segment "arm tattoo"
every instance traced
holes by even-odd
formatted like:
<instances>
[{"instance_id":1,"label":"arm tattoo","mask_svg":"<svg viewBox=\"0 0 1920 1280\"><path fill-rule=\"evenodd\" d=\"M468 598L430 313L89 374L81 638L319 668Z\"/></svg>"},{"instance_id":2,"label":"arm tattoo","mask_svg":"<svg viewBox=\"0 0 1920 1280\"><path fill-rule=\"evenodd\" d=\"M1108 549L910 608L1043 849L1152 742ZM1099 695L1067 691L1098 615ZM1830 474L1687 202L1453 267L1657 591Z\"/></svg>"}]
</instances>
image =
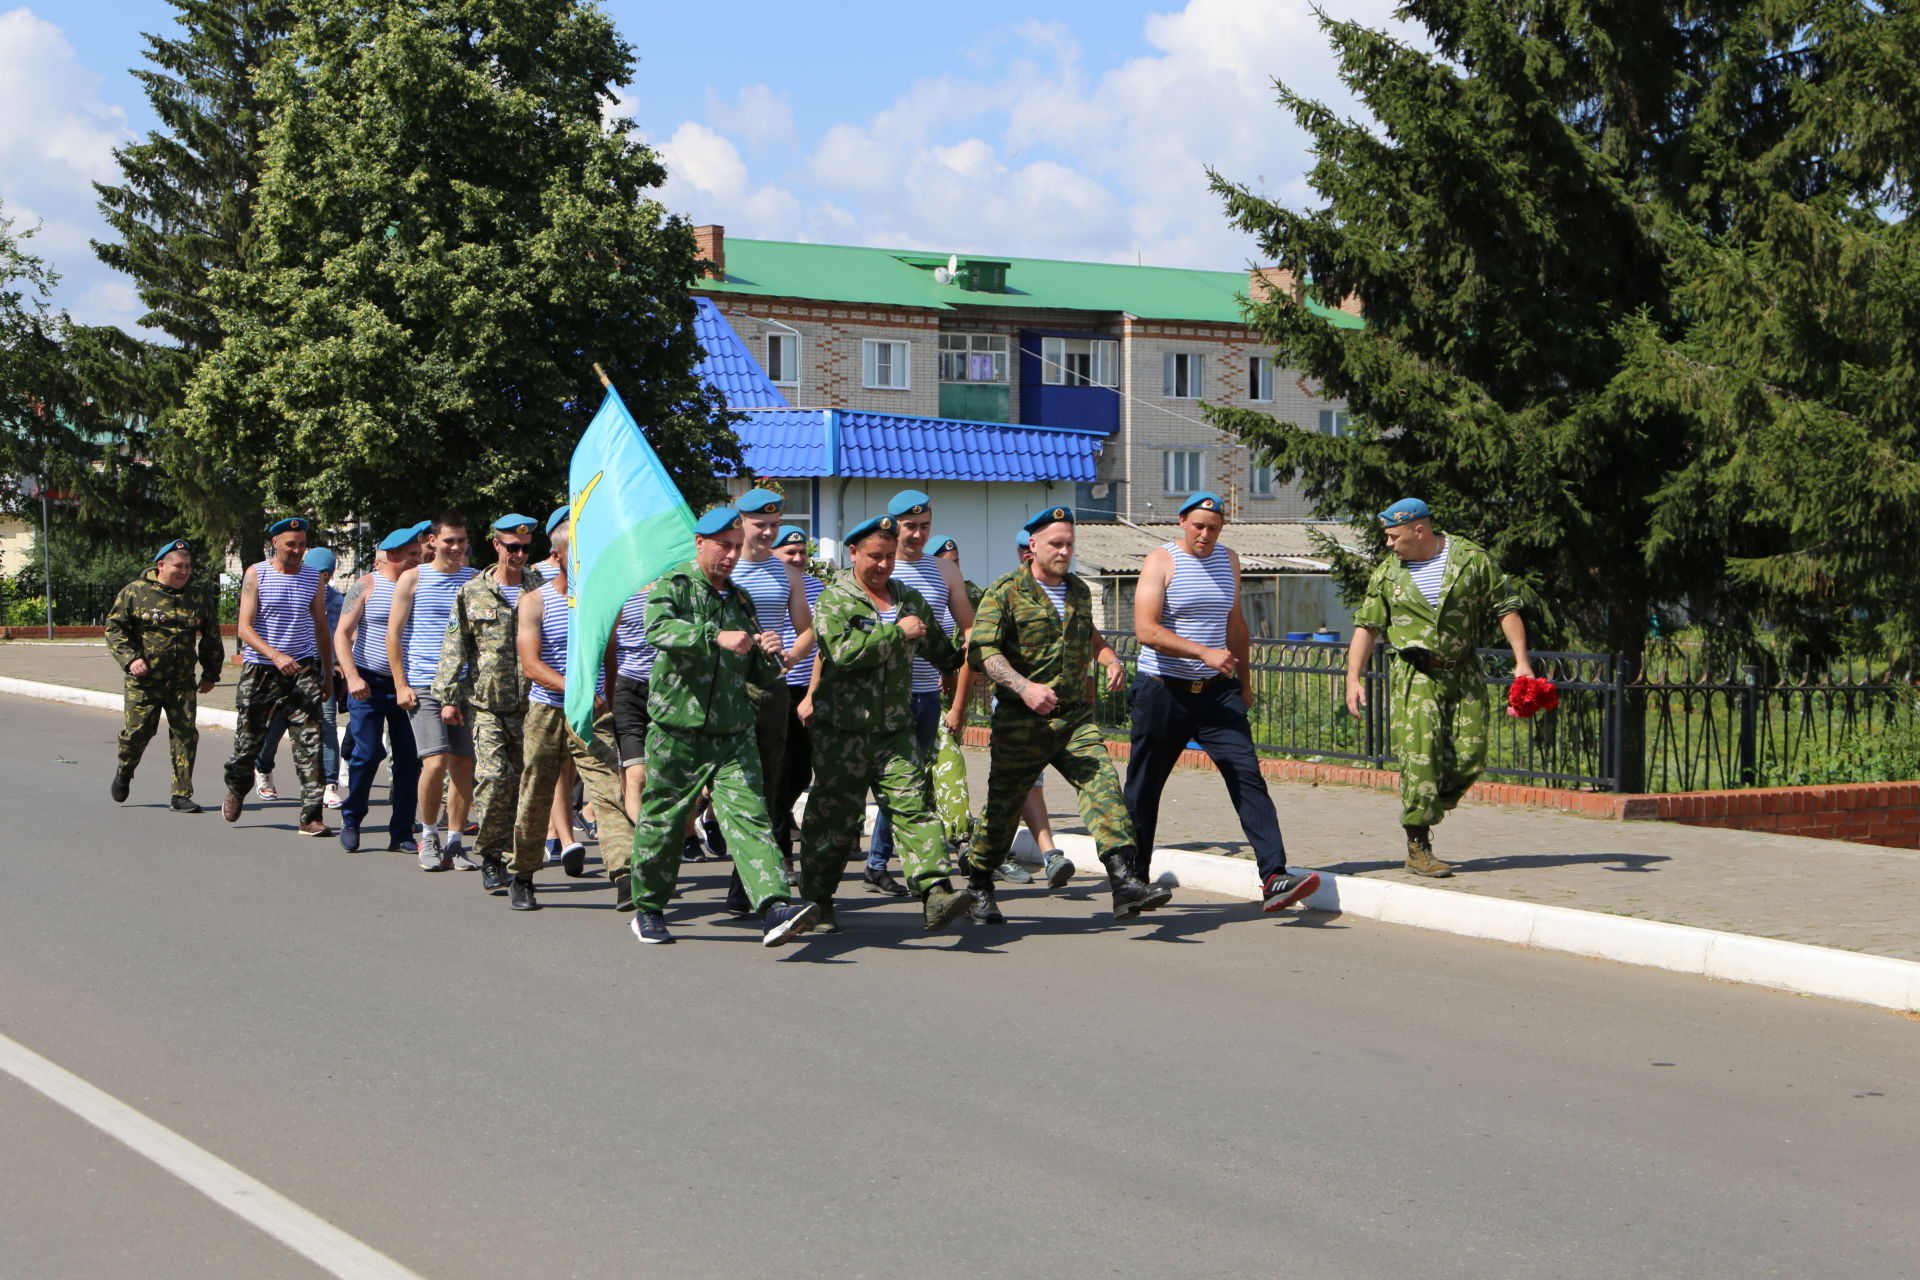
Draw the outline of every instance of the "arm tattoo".
<instances>
[{"instance_id":1,"label":"arm tattoo","mask_svg":"<svg viewBox=\"0 0 1920 1280\"><path fill-rule=\"evenodd\" d=\"M996 654L985 659L982 665L984 672L1000 686L1017 695L1023 692L1028 686L1030 682L1015 671L1006 656Z\"/></svg>"},{"instance_id":2,"label":"arm tattoo","mask_svg":"<svg viewBox=\"0 0 1920 1280\"><path fill-rule=\"evenodd\" d=\"M369 573L361 576L351 586L344 602L343 609L350 609L370 588L373 574Z\"/></svg>"}]
</instances>

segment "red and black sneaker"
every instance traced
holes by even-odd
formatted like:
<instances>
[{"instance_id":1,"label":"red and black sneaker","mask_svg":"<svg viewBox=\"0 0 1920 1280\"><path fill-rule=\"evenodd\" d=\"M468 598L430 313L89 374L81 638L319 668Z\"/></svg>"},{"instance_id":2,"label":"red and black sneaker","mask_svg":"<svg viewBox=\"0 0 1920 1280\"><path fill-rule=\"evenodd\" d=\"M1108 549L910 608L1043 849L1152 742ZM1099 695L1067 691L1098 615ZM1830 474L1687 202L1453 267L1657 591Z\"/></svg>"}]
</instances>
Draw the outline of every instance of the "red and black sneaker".
<instances>
[{"instance_id":1,"label":"red and black sneaker","mask_svg":"<svg viewBox=\"0 0 1920 1280\"><path fill-rule=\"evenodd\" d=\"M1279 912L1309 896L1318 890L1321 884L1321 878L1318 872L1311 871L1303 875L1298 875L1287 872L1277 872L1266 878L1263 888L1263 912L1271 913Z\"/></svg>"}]
</instances>

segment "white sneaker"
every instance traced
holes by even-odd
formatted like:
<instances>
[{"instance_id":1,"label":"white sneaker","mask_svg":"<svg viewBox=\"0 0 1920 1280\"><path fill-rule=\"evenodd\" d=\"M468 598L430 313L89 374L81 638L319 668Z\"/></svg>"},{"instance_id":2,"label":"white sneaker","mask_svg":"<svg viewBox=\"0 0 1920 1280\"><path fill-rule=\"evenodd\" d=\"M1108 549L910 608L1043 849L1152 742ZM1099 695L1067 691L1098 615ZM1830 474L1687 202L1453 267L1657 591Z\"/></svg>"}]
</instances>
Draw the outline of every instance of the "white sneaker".
<instances>
[{"instance_id":1,"label":"white sneaker","mask_svg":"<svg viewBox=\"0 0 1920 1280\"><path fill-rule=\"evenodd\" d=\"M256 784L256 797L263 801L271 801L279 799L279 795L270 774L255 770Z\"/></svg>"},{"instance_id":2,"label":"white sneaker","mask_svg":"<svg viewBox=\"0 0 1920 1280\"><path fill-rule=\"evenodd\" d=\"M330 808L339 808L343 803L336 784L328 784L324 793L324 804Z\"/></svg>"}]
</instances>

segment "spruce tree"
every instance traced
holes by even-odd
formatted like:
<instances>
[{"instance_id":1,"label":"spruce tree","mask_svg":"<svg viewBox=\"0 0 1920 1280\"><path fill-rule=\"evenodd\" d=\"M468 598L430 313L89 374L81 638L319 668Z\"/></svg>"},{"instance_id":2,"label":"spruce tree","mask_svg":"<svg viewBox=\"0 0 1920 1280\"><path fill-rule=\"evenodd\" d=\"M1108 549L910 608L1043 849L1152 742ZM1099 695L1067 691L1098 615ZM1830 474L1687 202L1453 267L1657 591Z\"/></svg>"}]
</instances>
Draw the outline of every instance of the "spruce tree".
<instances>
[{"instance_id":1,"label":"spruce tree","mask_svg":"<svg viewBox=\"0 0 1920 1280\"><path fill-rule=\"evenodd\" d=\"M1360 299L1365 330L1330 329L1283 291L1249 309L1281 360L1301 368L1353 411L1350 437L1318 437L1241 410L1212 414L1300 479L1324 515L1356 521L1381 546L1371 513L1407 493L1429 498L1443 526L1479 540L1547 606L1545 639L1642 657L1652 616L1682 613L1721 642L1747 644L1763 619L1816 647L1836 642L1859 605L1872 603L1892 637L1913 613L1896 595L1885 522L1913 498L1913 257L1901 213L1911 196L1914 19L1892 11L1797 0L1765 8L1727 0L1596 5L1587 0L1417 0L1402 11L1427 29L1430 53L1356 24L1324 20L1344 77L1377 123L1347 120L1281 86L1281 102L1314 140L1317 210L1283 209L1215 175L1233 220L1321 300Z\"/></svg>"},{"instance_id":2,"label":"spruce tree","mask_svg":"<svg viewBox=\"0 0 1920 1280\"><path fill-rule=\"evenodd\" d=\"M602 398L593 364L603 365L683 488L696 499L716 492L715 470L737 463L737 447L718 399L691 374L698 353L688 292L698 263L691 227L647 197L665 176L655 155L629 136L630 122L608 118L614 90L631 82L632 52L597 6L578 0L435 0L422 4L297 0L291 37L259 82L270 118L248 262L214 277L215 317L226 338L194 374L180 431L223 485L274 511L306 511L327 522L355 517L380 530L452 504L483 520L513 509L538 515L563 498L571 446Z\"/></svg>"}]
</instances>

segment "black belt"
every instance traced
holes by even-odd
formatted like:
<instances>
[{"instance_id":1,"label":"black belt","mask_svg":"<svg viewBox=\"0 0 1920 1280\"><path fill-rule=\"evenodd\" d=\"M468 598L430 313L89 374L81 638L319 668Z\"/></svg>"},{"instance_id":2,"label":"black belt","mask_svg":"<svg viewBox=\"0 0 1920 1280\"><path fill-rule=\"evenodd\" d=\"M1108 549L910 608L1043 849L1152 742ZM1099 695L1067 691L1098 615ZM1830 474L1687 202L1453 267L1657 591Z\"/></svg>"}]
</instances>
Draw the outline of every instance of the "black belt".
<instances>
[{"instance_id":1,"label":"black belt","mask_svg":"<svg viewBox=\"0 0 1920 1280\"><path fill-rule=\"evenodd\" d=\"M1197 694L1217 684L1235 678L1229 675L1220 674L1204 679L1173 679L1149 674L1150 677L1173 689Z\"/></svg>"},{"instance_id":2,"label":"black belt","mask_svg":"<svg viewBox=\"0 0 1920 1280\"><path fill-rule=\"evenodd\" d=\"M1395 651L1401 660L1423 674L1431 674L1435 672L1450 672L1464 667L1468 660L1463 658L1450 660L1436 657L1429 650L1419 649L1402 649Z\"/></svg>"}]
</instances>

